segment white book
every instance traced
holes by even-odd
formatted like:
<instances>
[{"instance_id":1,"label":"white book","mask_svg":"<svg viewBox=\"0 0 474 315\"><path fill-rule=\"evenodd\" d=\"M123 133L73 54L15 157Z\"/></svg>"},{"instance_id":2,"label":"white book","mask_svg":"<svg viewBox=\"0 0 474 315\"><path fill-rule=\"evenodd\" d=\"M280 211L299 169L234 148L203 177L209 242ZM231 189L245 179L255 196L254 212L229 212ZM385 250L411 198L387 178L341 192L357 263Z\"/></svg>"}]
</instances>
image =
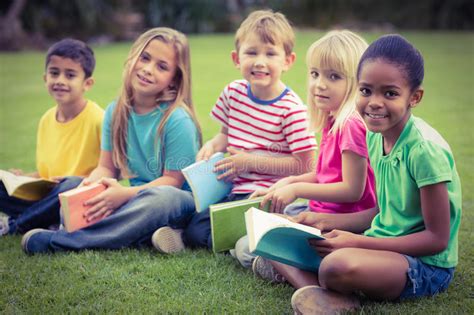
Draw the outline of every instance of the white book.
<instances>
[{"instance_id":1,"label":"white book","mask_svg":"<svg viewBox=\"0 0 474 315\"><path fill-rule=\"evenodd\" d=\"M47 195L54 187L58 183L48 179L25 176L16 175L8 171L0 170L0 181L2 181L8 194L13 197L29 201L36 201L41 199Z\"/></svg>"}]
</instances>

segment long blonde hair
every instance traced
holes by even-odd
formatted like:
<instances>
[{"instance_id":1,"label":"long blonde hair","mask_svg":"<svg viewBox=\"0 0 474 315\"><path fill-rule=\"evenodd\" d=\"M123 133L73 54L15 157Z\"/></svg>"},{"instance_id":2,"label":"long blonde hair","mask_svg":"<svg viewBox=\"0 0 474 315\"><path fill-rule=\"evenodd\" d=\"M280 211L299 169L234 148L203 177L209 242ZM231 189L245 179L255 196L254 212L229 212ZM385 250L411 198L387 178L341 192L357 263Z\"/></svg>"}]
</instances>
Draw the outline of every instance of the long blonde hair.
<instances>
[{"instance_id":1,"label":"long blonde hair","mask_svg":"<svg viewBox=\"0 0 474 315\"><path fill-rule=\"evenodd\" d=\"M123 77L120 94L113 114L112 127L112 137L113 149L112 156L115 167L120 170L122 177L130 177L127 160L127 133L128 121L133 108L134 99L133 90L131 84L131 74L138 59L147 45L153 40L159 40L164 43L173 47L176 54L177 67L175 76L171 84L156 96L156 106L168 101L170 104L164 113L158 128L155 143L162 139L164 126L174 110L180 107L187 111L194 123L198 131L199 143L201 146L201 130L192 101L191 88L191 80L190 55L188 41L185 35L175 30L163 27L151 29L141 35L133 44L126 60L122 77ZM162 148L160 149L164 155Z\"/></svg>"},{"instance_id":2,"label":"long blonde hair","mask_svg":"<svg viewBox=\"0 0 474 315\"><path fill-rule=\"evenodd\" d=\"M357 93L357 81L356 76L358 64L360 58L368 46L365 40L358 35L348 30L335 30L329 32L310 46L307 52L306 58L306 62L308 69L308 111L310 118L309 124L312 131L320 132L327 124L329 119L329 112L318 109L315 105L310 89L310 70L315 64L319 68L327 68L338 72L345 76L347 80L347 90L345 96L341 105L334 115L334 123L329 132L335 132L341 129L348 117L352 115L355 111L355 100Z\"/></svg>"}]
</instances>

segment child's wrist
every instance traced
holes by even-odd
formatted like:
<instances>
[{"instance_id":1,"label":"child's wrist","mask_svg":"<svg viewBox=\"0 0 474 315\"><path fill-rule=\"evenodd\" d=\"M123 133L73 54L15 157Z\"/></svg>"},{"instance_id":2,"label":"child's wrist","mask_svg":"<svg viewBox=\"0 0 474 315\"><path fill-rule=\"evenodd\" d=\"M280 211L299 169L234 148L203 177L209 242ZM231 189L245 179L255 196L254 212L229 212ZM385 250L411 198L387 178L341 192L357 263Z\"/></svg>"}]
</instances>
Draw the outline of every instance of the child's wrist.
<instances>
[{"instance_id":1,"label":"child's wrist","mask_svg":"<svg viewBox=\"0 0 474 315\"><path fill-rule=\"evenodd\" d=\"M258 172L263 169L263 173L267 173L266 167L268 162L266 158L264 156L260 156L250 153L245 153L246 161L246 168L247 172ZM263 165L264 167L261 166Z\"/></svg>"},{"instance_id":2,"label":"child's wrist","mask_svg":"<svg viewBox=\"0 0 474 315\"><path fill-rule=\"evenodd\" d=\"M300 187L299 183L291 183L285 188L288 189L293 193L293 194L296 198L300 198L299 195L300 197L299 189Z\"/></svg>"},{"instance_id":3,"label":"child's wrist","mask_svg":"<svg viewBox=\"0 0 474 315\"><path fill-rule=\"evenodd\" d=\"M209 148L214 149L213 140L208 140L210 141L205 142L203 146L203 148Z\"/></svg>"},{"instance_id":4,"label":"child's wrist","mask_svg":"<svg viewBox=\"0 0 474 315\"><path fill-rule=\"evenodd\" d=\"M139 191L143 189L144 188L136 187L127 187L121 186L126 190L124 190L128 200L132 198L137 195Z\"/></svg>"}]
</instances>

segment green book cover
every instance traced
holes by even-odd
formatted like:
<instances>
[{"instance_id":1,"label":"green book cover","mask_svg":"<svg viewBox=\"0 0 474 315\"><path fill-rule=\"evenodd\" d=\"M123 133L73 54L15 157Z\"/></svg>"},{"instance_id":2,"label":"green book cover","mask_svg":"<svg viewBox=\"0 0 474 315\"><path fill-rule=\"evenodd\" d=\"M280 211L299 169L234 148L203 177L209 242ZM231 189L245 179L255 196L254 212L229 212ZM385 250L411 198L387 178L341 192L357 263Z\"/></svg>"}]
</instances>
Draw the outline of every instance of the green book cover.
<instances>
[{"instance_id":1,"label":"green book cover","mask_svg":"<svg viewBox=\"0 0 474 315\"><path fill-rule=\"evenodd\" d=\"M322 258L310 245L308 240L314 238L324 239L321 235L321 231L315 228L293 222L282 216L264 212L254 208L250 208L245 214L245 218L249 241L249 247L250 251L257 255L305 270L310 271L317 272Z\"/></svg>"},{"instance_id":2,"label":"green book cover","mask_svg":"<svg viewBox=\"0 0 474 315\"><path fill-rule=\"evenodd\" d=\"M236 201L210 205L210 216L212 240L213 251L216 253L235 248L235 244L242 236L247 235L245 221L245 212L252 207L259 208L263 197L242 200ZM268 211L269 203L265 207L266 211Z\"/></svg>"}]
</instances>

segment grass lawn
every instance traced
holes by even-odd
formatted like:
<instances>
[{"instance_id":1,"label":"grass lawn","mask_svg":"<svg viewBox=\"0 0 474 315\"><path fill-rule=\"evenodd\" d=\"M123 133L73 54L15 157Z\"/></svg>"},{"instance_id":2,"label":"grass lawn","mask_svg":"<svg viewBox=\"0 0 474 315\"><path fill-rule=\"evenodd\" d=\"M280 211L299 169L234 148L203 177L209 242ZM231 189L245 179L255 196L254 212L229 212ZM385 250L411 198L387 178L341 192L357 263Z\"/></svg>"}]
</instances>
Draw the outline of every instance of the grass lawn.
<instances>
[{"instance_id":1,"label":"grass lawn","mask_svg":"<svg viewBox=\"0 0 474 315\"><path fill-rule=\"evenodd\" d=\"M252 273L239 267L236 261L225 255L214 255L206 251L188 251L172 257L160 255L150 249L126 249L118 251L89 251L27 257L20 249L20 236L9 236L0 238L0 314L32 313L232 313L291 313L290 300L293 289L286 285L272 285L253 277ZM400 303L386 303L364 302L361 313L418 314L472 314L474 310L474 169L474 140L472 128L474 121L474 33L431 33L413 32L403 34L420 49L425 58L426 71L424 101L413 112L427 121L443 135L453 149L463 188L463 216L459 238L459 261L454 281L447 292L436 297ZM44 52L0 53L0 169L21 168L28 171L34 170L36 129L39 118L53 104L43 85ZM228 35L191 36L193 94L205 140L213 136L220 127L209 118L209 111L224 86L241 75L231 64L230 51L233 46L233 37ZM95 74L96 84L87 96L104 107L116 96L120 85L122 66L131 43L95 47L97 66ZM282 78L305 100L305 50L321 33L303 32L297 34L297 61L292 70ZM379 34L363 34L368 41L374 40Z\"/></svg>"}]
</instances>

